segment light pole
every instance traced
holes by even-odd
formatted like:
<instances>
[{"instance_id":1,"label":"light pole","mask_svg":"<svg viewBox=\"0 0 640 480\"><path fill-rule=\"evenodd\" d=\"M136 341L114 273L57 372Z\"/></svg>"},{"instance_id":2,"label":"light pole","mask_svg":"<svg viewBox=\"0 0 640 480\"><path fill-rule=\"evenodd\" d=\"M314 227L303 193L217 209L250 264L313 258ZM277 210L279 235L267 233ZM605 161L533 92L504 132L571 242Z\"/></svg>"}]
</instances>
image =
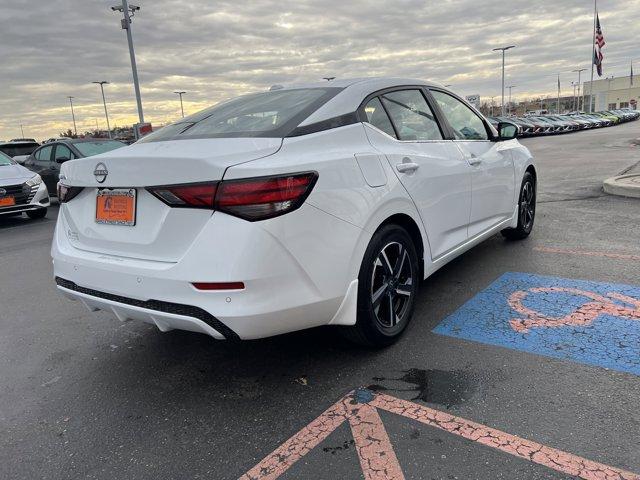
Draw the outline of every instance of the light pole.
<instances>
[{"instance_id":1,"label":"light pole","mask_svg":"<svg viewBox=\"0 0 640 480\"><path fill-rule=\"evenodd\" d=\"M185 94L188 92L184 91L175 91L174 93L179 95L180 101L181 111L183 119L184 117L183 101L182 97L184 93Z\"/></svg>"},{"instance_id":2,"label":"light pole","mask_svg":"<svg viewBox=\"0 0 640 480\"><path fill-rule=\"evenodd\" d=\"M24 125L20 124L21 134L22 134L22 138L25 138L24 133L23 126Z\"/></svg>"},{"instance_id":3,"label":"light pole","mask_svg":"<svg viewBox=\"0 0 640 480\"><path fill-rule=\"evenodd\" d=\"M581 68L583 69L576 69L571 72L577 72L578 74L577 95L577 111L581 111L580 93L581 83L581 72L588 70L585 68ZM582 106L584 107L584 102L582 102L583 104Z\"/></svg>"},{"instance_id":4,"label":"light pole","mask_svg":"<svg viewBox=\"0 0 640 480\"><path fill-rule=\"evenodd\" d=\"M101 92L102 96L105 115L107 126L108 131L108 135L110 139L112 138L111 133L106 103L104 91L104 85L110 83L107 81L96 81L92 82L92 83L100 85Z\"/></svg>"},{"instance_id":5,"label":"light pole","mask_svg":"<svg viewBox=\"0 0 640 480\"><path fill-rule=\"evenodd\" d=\"M140 10L140 6L128 5L128 0L122 0L122 5L114 6L110 8L114 11L118 11L123 13L123 18L121 22L122 29L126 30L127 34L128 43L131 63L133 79L139 118L139 123L144 123L142 104L137 69L131 30L131 18L135 12Z\"/></svg>"},{"instance_id":6,"label":"light pole","mask_svg":"<svg viewBox=\"0 0 640 480\"><path fill-rule=\"evenodd\" d=\"M491 97L490 112L490 116L493 116L494 100L495 96L493 96Z\"/></svg>"},{"instance_id":7,"label":"light pole","mask_svg":"<svg viewBox=\"0 0 640 480\"><path fill-rule=\"evenodd\" d=\"M73 122L74 128L74 132L77 137L77 129L75 117L74 112L72 99L75 97L71 96L68 96L68 97L70 104Z\"/></svg>"},{"instance_id":8,"label":"light pole","mask_svg":"<svg viewBox=\"0 0 640 480\"><path fill-rule=\"evenodd\" d=\"M505 51L517 47L514 45L510 45L510 46L494 48L493 51L502 51L502 116L506 115L505 114L505 101L504 103L505 97Z\"/></svg>"},{"instance_id":9,"label":"light pole","mask_svg":"<svg viewBox=\"0 0 640 480\"><path fill-rule=\"evenodd\" d=\"M516 87L516 85L511 85L507 87L509 90L509 97L507 108L508 106L508 112L510 116L511 105L512 89L512 88Z\"/></svg>"}]
</instances>

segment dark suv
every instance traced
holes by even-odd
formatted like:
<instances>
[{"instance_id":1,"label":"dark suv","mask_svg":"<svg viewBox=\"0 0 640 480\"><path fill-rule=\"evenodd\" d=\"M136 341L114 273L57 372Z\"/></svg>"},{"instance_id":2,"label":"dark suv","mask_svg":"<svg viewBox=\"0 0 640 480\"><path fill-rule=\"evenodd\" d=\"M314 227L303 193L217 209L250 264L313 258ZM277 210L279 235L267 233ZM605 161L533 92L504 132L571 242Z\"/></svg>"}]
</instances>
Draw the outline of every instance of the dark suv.
<instances>
[{"instance_id":1,"label":"dark suv","mask_svg":"<svg viewBox=\"0 0 640 480\"><path fill-rule=\"evenodd\" d=\"M63 139L45 144L34 151L24 163L24 166L36 173L40 174L49 191L52 196L56 195L61 164L69 160L74 159L88 157L124 147L124 143L114 140L89 138L91 139Z\"/></svg>"}]
</instances>

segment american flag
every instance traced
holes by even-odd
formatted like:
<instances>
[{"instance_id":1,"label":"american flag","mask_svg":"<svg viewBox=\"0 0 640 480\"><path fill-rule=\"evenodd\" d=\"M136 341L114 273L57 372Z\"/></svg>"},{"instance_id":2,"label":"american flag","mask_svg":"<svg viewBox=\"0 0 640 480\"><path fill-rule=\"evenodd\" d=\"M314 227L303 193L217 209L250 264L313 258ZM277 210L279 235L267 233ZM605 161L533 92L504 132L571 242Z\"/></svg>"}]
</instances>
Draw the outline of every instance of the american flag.
<instances>
[{"instance_id":1,"label":"american flag","mask_svg":"<svg viewBox=\"0 0 640 480\"><path fill-rule=\"evenodd\" d=\"M593 61L597 68L598 76L602 76L603 73L602 64L604 56L603 57L602 49L606 43L605 42L600 23L599 19L599 15L597 15L596 18L595 42L594 49L594 57Z\"/></svg>"}]
</instances>

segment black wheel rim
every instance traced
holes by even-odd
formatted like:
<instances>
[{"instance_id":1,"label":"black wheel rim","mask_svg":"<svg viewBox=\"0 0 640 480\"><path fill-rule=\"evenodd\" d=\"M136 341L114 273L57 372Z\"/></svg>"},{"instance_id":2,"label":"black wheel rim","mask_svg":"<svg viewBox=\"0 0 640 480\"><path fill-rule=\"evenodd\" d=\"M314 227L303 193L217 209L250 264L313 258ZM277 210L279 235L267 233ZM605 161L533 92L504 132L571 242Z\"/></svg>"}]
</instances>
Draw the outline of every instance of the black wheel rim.
<instances>
[{"instance_id":1,"label":"black wheel rim","mask_svg":"<svg viewBox=\"0 0 640 480\"><path fill-rule=\"evenodd\" d=\"M520 199L520 205L519 210L520 220L520 224L524 230L528 231L532 228L535 216L536 199L535 198L535 188L531 181L527 181L523 184Z\"/></svg>"},{"instance_id":2,"label":"black wheel rim","mask_svg":"<svg viewBox=\"0 0 640 480\"><path fill-rule=\"evenodd\" d=\"M414 293L414 275L410 257L406 248L403 244L394 241L386 244L374 260L372 273L370 297L374 315L379 326L384 330L396 329L407 319Z\"/></svg>"}]
</instances>

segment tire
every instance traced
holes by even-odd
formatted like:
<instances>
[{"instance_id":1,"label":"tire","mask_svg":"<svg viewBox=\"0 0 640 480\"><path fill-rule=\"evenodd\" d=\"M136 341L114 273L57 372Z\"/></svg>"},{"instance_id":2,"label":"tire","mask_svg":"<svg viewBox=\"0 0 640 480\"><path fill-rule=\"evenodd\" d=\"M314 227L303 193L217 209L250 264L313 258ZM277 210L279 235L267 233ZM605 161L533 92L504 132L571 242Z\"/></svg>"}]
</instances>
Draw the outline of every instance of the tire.
<instances>
[{"instance_id":1,"label":"tire","mask_svg":"<svg viewBox=\"0 0 640 480\"><path fill-rule=\"evenodd\" d=\"M26 212L27 216L31 219L40 219L45 217L47 212L47 208L43 208L41 209L29 211Z\"/></svg>"},{"instance_id":2,"label":"tire","mask_svg":"<svg viewBox=\"0 0 640 480\"><path fill-rule=\"evenodd\" d=\"M516 228L512 228L506 229L501 232L504 237L509 240L520 240L528 237L532 230L535 221L536 199L536 184L533 175L527 171L523 177L519 196L518 207L518 224Z\"/></svg>"},{"instance_id":3,"label":"tire","mask_svg":"<svg viewBox=\"0 0 640 480\"><path fill-rule=\"evenodd\" d=\"M367 247L359 273L358 292L357 323L352 327L342 327L342 334L351 341L369 347L384 347L392 344L399 339L412 318L419 282L420 268L415 246L409 234L401 227L393 224L384 226L375 233Z\"/></svg>"}]
</instances>

